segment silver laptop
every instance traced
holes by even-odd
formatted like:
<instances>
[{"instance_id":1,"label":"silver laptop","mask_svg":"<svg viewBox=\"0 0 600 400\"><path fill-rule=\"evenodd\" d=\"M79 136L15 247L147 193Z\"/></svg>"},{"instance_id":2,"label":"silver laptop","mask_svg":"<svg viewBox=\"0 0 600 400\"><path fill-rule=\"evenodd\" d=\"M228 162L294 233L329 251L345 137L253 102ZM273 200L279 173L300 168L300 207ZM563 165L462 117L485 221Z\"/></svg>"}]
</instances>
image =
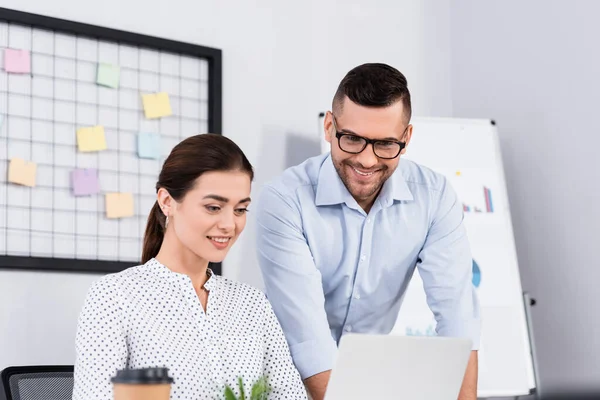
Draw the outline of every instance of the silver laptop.
<instances>
[{"instance_id":1,"label":"silver laptop","mask_svg":"<svg viewBox=\"0 0 600 400\"><path fill-rule=\"evenodd\" d=\"M423 337L361 334L347 334L340 341L336 362L333 368L324 400L408 399L413 400L456 400L458 396L472 347L472 342L468 339L427 336Z\"/></svg>"}]
</instances>

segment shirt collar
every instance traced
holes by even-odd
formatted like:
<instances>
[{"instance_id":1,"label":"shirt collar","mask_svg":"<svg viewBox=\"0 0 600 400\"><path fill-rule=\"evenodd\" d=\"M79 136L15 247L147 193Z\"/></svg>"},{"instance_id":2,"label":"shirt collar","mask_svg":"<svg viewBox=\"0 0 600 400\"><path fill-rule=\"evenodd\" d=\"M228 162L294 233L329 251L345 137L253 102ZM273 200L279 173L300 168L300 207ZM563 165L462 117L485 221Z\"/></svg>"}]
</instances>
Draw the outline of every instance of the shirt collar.
<instances>
[{"instance_id":1,"label":"shirt collar","mask_svg":"<svg viewBox=\"0 0 600 400\"><path fill-rule=\"evenodd\" d=\"M216 283L217 284L215 275L212 270L209 267L207 270L208 280L204 283L204 288L209 291L213 291L216 287Z\"/></svg>"},{"instance_id":2,"label":"shirt collar","mask_svg":"<svg viewBox=\"0 0 600 400\"><path fill-rule=\"evenodd\" d=\"M321 166L319 173L316 195L316 205L318 206L339 204L343 203L352 198L352 197L341 180L333 164L330 153L326 158Z\"/></svg>"},{"instance_id":3,"label":"shirt collar","mask_svg":"<svg viewBox=\"0 0 600 400\"><path fill-rule=\"evenodd\" d=\"M413 195L408 186L403 174L403 169L400 162L393 174L384 184L377 200L382 203L383 206L390 206L395 201L410 201L414 199Z\"/></svg>"},{"instance_id":4,"label":"shirt collar","mask_svg":"<svg viewBox=\"0 0 600 400\"><path fill-rule=\"evenodd\" d=\"M154 258L153 258L146 263L151 266L156 272L158 276L161 276L171 280L178 281L185 281L186 283L190 281L189 276L185 274L174 272ZM217 283L216 281L217 279L213 271L209 267L207 270L208 279L203 286L206 290L210 291L215 289Z\"/></svg>"},{"instance_id":5,"label":"shirt collar","mask_svg":"<svg viewBox=\"0 0 600 400\"><path fill-rule=\"evenodd\" d=\"M338 174L333 164L330 153L321 166L319 173L315 201L317 206L332 205L346 203L347 205L356 204L356 202L345 186ZM402 170L399 164L396 170L388 180L384 184L382 190L377 199L385 206L389 206L395 201L410 200L414 199L403 175Z\"/></svg>"}]
</instances>

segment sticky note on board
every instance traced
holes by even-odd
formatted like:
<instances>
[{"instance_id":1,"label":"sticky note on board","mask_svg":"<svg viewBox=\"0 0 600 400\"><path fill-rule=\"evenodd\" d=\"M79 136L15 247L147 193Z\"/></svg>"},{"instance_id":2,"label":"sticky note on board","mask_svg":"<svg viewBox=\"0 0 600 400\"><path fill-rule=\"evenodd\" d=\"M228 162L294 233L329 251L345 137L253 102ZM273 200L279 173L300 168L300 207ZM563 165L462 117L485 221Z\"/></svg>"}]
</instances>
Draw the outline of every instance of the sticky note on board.
<instances>
[{"instance_id":1,"label":"sticky note on board","mask_svg":"<svg viewBox=\"0 0 600 400\"><path fill-rule=\"evenodd\" d=\"M160 156L160 134L156 133L152 133L140 132L138 135L138 156L141 158L158 159Z\"/></svg>"},{"instance_id":2,"label":"sticky note on board","mask_svg":"<svg viewBox=\"0 0 600 400\"><path fill-rule=\"evenodd\" d=\"M119 84L120 74L120 68L119 66L103 63L99 63L97 69L97 84L113 88L118 88Z\"/></svg>"},{"instance_id":3,"label":"sticky note on board","mask_svg":"<svg viewBox=\"0 0 600 400\"><path fill-rule=\"evenodd\" d=\"M11 73L20 73L25 74L31 72L31 58L29 50L13 49L8 48L4 50L4 68L6 72Z\"/></svg>"},{"instance_id":4,"label":"sticky note on board","mask_svg":"<svg viewBox=\"0 0 600 400\"><path fill-rule=\"evenodd\" d=\"M99 186L98 173L97 169L76 169L71 172L72 190L74 196L87 196L98 193L100 189Z\"/></svg>"},{"instance_id":5,"label":"sticky note on board","mask_svg":"<svg viewBox=\"0 0 600 400\"><path fill-rule=\"evenodd\" d=\"M34 187L36 183L36 175L37 167L36 163L19 158L11 158L8 171L8 181L17 184L32 187Z\"/></svg>"},{"instance_id":6,"label":"sticky note on board","mask_svg":"<svg viewBox=\"0 0 600 400\"><path fill-rule=\"evenodd\" d=\"M88 152L105 150L107 148L106 143L105 135L103 126L95 126L91 127L85 127L77 129L77 140L79 151L84 152Z\"/></svg>"},{"instance_id":7,"label":"sticky note on board","mask_svg":"<svg viewBox=\"0 0 600 400\"><path fill-rule=\"evenodd\" d=\"M172 111L168 94L165 92L160 92L158 93L146 94L142 96L143 105L146 118L151 119L159 118L172 115Z\"/></svg>"},{"instance_id":8,"label":"sticky note on board","mask_svg":"<svg viewBox=\"0 0 600 400\"><path fill-rule=\"evenodd\" d=\"M107 218L117 218L130 217L134 215L134 210L133 195L130 193L108 193L105 195L106 209L106 214Z\"/></svg>"}]
</instances>

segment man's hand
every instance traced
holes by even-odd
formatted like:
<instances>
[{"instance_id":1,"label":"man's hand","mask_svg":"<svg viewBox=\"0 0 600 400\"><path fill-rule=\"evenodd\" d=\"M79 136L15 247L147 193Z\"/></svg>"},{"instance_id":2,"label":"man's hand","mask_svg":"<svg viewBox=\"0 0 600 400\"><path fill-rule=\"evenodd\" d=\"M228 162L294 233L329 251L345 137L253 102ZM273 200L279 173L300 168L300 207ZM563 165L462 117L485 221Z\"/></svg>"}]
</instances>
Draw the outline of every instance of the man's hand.
<instances>
[{"instance_id":1,"label":"man's hand","mask_svg":"<svg viewBox=\"0 0 600 400\"><path fill-rule=\"evenodd\" d=\"M477 400L478 361L478 351L472 351L470 357L465 373L458 400ZM313 400L323 400L325 395L328 382L330 378L331 371L329 370L310 377L304 380L304 382L312 399Z\"/></svg>"},{"instance_id":2,"label":"man's hand","mask_svg":"<svg viewBox=\"0 0 600 400\"><path fill-rule=\"evenodd\" d=\"M478 351L472 351L470 357L466 370L465 374L459 395L457 400L477 400L477 392L478 370Z\"/></svg>"},{"instance_id":3,"label":"man's hand","mask_svg":"<svg viewBox=\"0 0 600 400\"><path fill-rule=\"evenodd\" d=\"M323 400L325 395L328 382L330 378L331 370L329 370L317 374L310 377L304 380L304 382L307 388L311 398L314 400Z\"/></svg>"}]
</instances>

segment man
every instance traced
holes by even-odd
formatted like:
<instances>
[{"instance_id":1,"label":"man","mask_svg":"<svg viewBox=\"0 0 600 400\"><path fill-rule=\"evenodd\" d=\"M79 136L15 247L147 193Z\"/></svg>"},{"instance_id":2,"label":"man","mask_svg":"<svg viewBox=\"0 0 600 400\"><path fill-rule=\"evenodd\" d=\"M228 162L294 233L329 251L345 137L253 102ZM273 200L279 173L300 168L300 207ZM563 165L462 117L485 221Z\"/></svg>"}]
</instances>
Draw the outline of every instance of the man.
<instances>
[{"instance_id":1,"label":"man","mask_svg":"<svg viewBox=\"0 0 600 400\"><path fill-rule=\"evenodd\" d=\"M372 333L389 333L395 324L403 294L416 267L422 277L429 305L436 318L438 335L466 337L473 340L473 349L459 396L459 400L476 399L477 375L477 351L479 344L479 305L471 279L472 260L463 222L463 211L454 191L443 176L413 162L399 159L406 151L412 135L410 95L405 77L397 70L385 64L365 64L352 69L342 80L334 97L331 111L326 114L324 124L326 139L331 145L331 153L311 158L300 165L288 169L277 179L264 187L258 207L258 255L267 294L282 325L295 363L313 399L323 400L339 340L345 332Z\"/></svg>"}]
</instances>

